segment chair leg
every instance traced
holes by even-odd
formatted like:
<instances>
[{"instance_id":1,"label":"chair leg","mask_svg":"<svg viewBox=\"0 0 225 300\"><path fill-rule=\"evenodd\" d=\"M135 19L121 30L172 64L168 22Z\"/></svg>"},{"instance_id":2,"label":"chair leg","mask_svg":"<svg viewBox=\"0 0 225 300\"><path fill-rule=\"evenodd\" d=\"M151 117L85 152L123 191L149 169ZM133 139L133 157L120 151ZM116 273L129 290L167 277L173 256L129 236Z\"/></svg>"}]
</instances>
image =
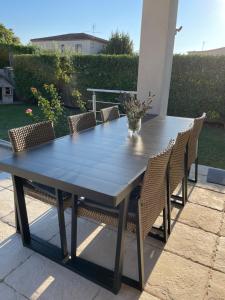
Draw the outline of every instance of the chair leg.
<instances>
[{"instance_id":1,"label":"chair leg","mask_svg":"<svg viewBox=\"0 0 225 300\"><path fill-rule=\"evenodd\" d=\"M188 172L188 181L190 182L197 183L198 179L198 156L195 161L195 175L194 179L190 179L189 177L190 169Z\"/></svg>"},{"instance_id":2,"label":"chair leg","mask_svg":"<svg viewBox=\"0 0 225 300\"><path fill-rule=\"evenodd\" d=\"M139 287L141 291L144 289L144 262L143 247L142 228L141 218L140 203L138 202L137 214L136 225L137 244L138 263L139 279Z\"/></svg>"},{"instance_id":3,"label":"chair leg","mask_svg":"<svg viewBox=\"0 0 225 300\"><path fill-rule=\"evenodd\" d=\"M197 183L198 179L198 156L195 161L195 183Z\"/></svg>"},{"instance_id":4,"label":"chair leg","mask_svg":"<svg viewBox=\"0 0 225 300\"><path fill-rule=\"evenodd\" d=\"M169 172L169 170L168 168L167 175L167 210L168 226L167 224L168 228L168 235L172 234L171 233L171 205L170 190Z\"/></svg>"},{"instance_id":5,"label":"chair leg","mask_svg":"<svg viewBox=\"0 0 225 300\"><path fill-rule=\"evenodd\" d=\"M185 182L185 178L183 178L182 181L182 206L185 206L186 198L186 189Z\"/></svg>"},{"instance_id":6,"label":"chair leg","mask_svg":"<svg viewBox=\"0 0 225 300\"><path fill-rule=\"evenodd\" d=\"M165 243L167 242L168 238L168 214L167 207L166 205L163 211L163 239Z\"/></svg>"},{"instance_id":7,"label":"chair leg","mask_svg":"<svg viewBox=\"0 0 225 300\"><path fill-rule=\"evenodd\" d=\"M78 197L76 196L74 196L72 205L71 220L71 225L72 223L71 230L71 258L74 259L76 258L77 242L77 211Z\"/></svg>"},{"instance_id":8,"label":"chair leg","mask_svg":"<svg viewBox=\"0 0 225 300\"><path fill-rule=\"evenodd\" d=\"M58 216L59 226L60 238L61 244L62 258L65 259L68 257L68 252L67 245L66 232L65 219L63 205L63 201L62 192L61 190L57 190L57 198L56 196L57 202L57 206Z\"/></svg>"}]
</instances>

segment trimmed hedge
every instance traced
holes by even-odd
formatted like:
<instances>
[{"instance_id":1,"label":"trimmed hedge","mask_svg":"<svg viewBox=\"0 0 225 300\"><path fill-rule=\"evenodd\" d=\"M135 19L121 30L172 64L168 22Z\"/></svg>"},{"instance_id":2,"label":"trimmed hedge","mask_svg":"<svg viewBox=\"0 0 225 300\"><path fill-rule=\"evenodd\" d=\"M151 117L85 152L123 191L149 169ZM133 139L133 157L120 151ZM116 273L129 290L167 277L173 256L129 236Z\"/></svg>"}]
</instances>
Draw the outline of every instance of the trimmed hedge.
<instances>
[{"instance_id":1,"label":"trimmed hedge","mask_svg":"<svg viewBox=\"0 0 225 300\"><path fill-rule=\"evenodd\" d=\"M37 51L36 50L35 48L31 46L27 46L10 44L1 44L0 42L0 68L4 68L5 67L10 66L10 60L13 59L13 55L16 54L33 54Z\"/></svg>"},{"instance_id":2,"label":"trimmed hedge","mask_svg":"<svg viewBox=\"0 0 225 300\"><path fill-rule=\"evenodd\" d=\"M138 56L122 55L76 55L71 58L74 69L76 72L76 85L80 92L85 96L87 95L87 88L107 89L114 90L137 90L138 60Z\"/></svg>"},{"instance_id":3,"label":"trimmed hedge","mask_svg":"<svg viewBox=\"0 0 225 300\"><path fill-rule=\"evenodd\" d=\"M201 115L204 110L207 114L209 119L225 122L225 56L193 56L175 55L174 57L169 101L168 114L172 115L188 117L195 117Z\"/></svg>"},{"instance_id":4,"label":"trimmed hedge","mask_svg":"<svg viewBox=\"0 0 225 300\"><path fill-rule=\"evenodd\" d=\"M48 84L52 83L57 85L58 81L59 67L59 58L55 55L15 55L13 64L15 76L16 93L20 100L27 102L31 100L33 101L33 96L31 92L31 87L34 87L43 92L42 88L44 83Z\"/></svg>"},{"instance_id":5,"label":"trimmed hedge","mask_svg":"<svg viewBox=\"0 0 225 300\"><path fill-rule=\"evenodd\" d=\"M78 55L72 56L63 63L64 58L56 55L19 55L14 57L14 64L16 87L17 94L24 100L31 100L30 87L34 86L39 89L46 83L51 83L56 84L63 91L63 84L66 86L67 91L72 90L68 86L58 79L66 72L66 68L72 69L73 75L70 85L77 88L84 96L87 100L87 88L136 90L138 69L138 57L125 55L92 55L84 56ZM198 56L174 55L168 114L180 116L195 117L199 115L204 111L207 112L209 117L215 120L224 122L225 118L225 56L217 57L202 57ZM110 99L111 96L103 95L104 99ZM69 102L64 97L65 102ZM88 98L91 98L89 93Z\"/></svg>"}]
</instances>

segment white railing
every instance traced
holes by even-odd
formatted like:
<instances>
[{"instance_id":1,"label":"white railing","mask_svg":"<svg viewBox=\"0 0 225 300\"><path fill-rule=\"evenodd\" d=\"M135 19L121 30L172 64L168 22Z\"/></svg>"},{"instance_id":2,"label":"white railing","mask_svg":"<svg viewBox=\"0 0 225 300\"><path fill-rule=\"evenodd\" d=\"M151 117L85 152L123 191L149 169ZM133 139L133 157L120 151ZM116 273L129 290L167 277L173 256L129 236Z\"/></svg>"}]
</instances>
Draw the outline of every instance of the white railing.
<instances>
[{"instance_id":1,"label":"white railing","mask_svg":"<svg viewBox=\"0 0 225 300\"><path fill-rule=\"evenodd\" d=\"M137 95L137 91L133 91L117 90L112 90L98 89L88 88L87 90L88 92L92 92L92 100L87 100L90 102L92 102L92 110L95 114L96 117L96 113L100 111L97 111L97 103L108 104L117 105L118 103L119 102L101 101L97 101L96 93L103 93L120 94L126 94Z\"/></svg>"}]
</instances>

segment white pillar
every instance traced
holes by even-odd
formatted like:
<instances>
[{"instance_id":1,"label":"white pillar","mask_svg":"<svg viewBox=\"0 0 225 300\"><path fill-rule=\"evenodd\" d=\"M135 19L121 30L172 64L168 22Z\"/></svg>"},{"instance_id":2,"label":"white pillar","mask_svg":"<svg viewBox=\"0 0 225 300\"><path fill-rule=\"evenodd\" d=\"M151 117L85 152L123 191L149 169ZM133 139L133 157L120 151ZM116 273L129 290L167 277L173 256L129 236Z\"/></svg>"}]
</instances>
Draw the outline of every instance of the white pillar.
<instances>
[{"instance_id":1,"label":"white pillar","mask_svg":"<svg viewBox=\"0 0 225 300\"><path fill-rule=\"evenodd\" d=\"M148 97L149 91L156 95L154 99L152 113L164 116L167 114L167 110L170 84L172 66L174 41L176 30L176 24L178 5L178 0L143 0L143 10L142 19L141 38L139 60L138 87L138 99L145 99Z\"/></svg>"}]
</instances>

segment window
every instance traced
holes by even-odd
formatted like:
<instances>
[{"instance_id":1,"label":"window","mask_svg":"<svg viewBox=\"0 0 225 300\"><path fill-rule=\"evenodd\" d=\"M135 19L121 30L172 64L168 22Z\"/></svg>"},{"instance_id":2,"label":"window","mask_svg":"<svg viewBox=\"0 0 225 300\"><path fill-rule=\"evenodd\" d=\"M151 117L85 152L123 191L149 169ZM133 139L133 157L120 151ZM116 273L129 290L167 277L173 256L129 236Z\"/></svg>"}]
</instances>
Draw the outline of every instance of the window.
<instances>
[{"instance_id":1,"label":"window","mask_svg":"<svg viewBox=\"0 0 225 300\"><path fill-rule=\"evenodd\" d=\"M65 49L65 45L63 43L61 46L61 53L64 53Z\"/></svg>"},{"instance_id":2,"label":"window","mask_svg":"<svg viewBox=\"0 0 225 300\"><path fill-rule=\"evenodd\" d=\"M92 50L95 46L94 42L93 43L92 41L90 46Z\"/></svg>"},{"instance_id":3,"label":"window","mask_svg":"<svg viewBox=\"0 0 225 300\"><path fill-rule=\"evenodd\" d=\"M75 44L75 52L78 53L82 53L82 44Z\"/></svg>"},{"instance_id":4,"label":"window","mask_svg":"<svg viewBox=\"0 0 225 300\"><path fill-rule=\"evenodd\" d=\"M5 90L5 95L9 96L12 95L12 89L10 87L6 87Z\"/></svg>"}]
</instances>

